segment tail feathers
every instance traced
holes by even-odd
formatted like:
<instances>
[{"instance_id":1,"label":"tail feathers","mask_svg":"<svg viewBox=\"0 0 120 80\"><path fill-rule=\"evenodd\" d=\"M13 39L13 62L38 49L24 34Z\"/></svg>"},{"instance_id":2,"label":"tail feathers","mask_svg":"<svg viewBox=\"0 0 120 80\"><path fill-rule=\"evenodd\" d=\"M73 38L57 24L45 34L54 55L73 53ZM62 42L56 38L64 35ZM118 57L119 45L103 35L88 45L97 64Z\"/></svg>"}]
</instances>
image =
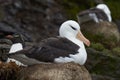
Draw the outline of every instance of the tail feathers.
<instances>
[{"instance_id":1,"label":"tail feathers","mask_svg":"<svg viewBox=\"0 0 120 80\"><path fill-rule=\"evenodd\" d=\"M25 65L19 61L16 60L12 58L8 58L7 60L7 64L9 62L14 62L19 66L28 66L26 65Z\"/></svg>"},{"instance_id":2,"label":"tail feathers","mask_svg":"<svg viewBox=\"0 0 120 80\"><path fill-rule=\"evenodd\" d=\"M35 59L31 58L28 57L23 54L9 54L9 58L15 59L16 60L20 62L25 65L31 65L43 63Z\"/></svg>"}]
</instances>

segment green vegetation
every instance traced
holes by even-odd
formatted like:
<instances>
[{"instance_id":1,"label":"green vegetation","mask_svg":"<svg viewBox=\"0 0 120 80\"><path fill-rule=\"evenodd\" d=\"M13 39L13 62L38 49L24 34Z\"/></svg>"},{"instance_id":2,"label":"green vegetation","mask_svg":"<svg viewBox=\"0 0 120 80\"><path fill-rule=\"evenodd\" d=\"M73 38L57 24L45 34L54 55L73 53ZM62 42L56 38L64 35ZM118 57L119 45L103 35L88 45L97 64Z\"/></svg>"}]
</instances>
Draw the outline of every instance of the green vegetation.
<instances>
[{"instance_id":1,"label":"green vegetation","mask_svg":"<svg viewBox=\"0 0 120 80\"><path fill-rule=\"evenodd\" d=\"M111 56L112 55L116 56L120 56L120 41L118 42L116 38L113 36L112 36L109 38L105 38L103 34L93 34L88 32L84 32L84 34L89 40L90 38L91 43L92 42L90 47L93 48L98 51L105 53L107 55Z\"/></svg>"},{"instance_id":2,"label":"green vegetation","mask_svg":"<svg viewBox=\"0 0 120 80\"><path fill-rule=\"evenodd\" d=\"M75 15L79 13L81 11L88 9L92 7L95 7L96 5L95 1L93 0L62 0L64 1L59 1L60 4L62 4L64 9L67 14L68 12L68 15L66 15L70 18L68 19L76 19L76 16ZM119 16L120 12L120 4L119 6L120 0L115 1L113 0L104 0L105 4L107 4L111 11L111 12L113 19L120 19L120 14Z\"/></svg>"},{"instance_id":3,"label":"green vegetation","mask_svg":"<svg viewBox=\"0 0 120 80\"><path fill-rule=\"evenodd\" d=\"M120 19L120 14L119 16L120 12L120 4L119 6L120 0L114 1L116 0L105 0L104 2L108 5L111 11L111 16L112 14L113 19Z\"/></svg>"},{"instance_id":4,"label":"green vegetation","mask_svg":"<svg viewBox=\"0 0 120 80\"><path fill-rule=\"evenodd\" d=\"M120 56L120 47L116 47L112 49L113 54L118 55L116 56Z\"/></svg>"},{"instance_id":5,"label":"green vegetation","mask_svg":"<svg viewBox=\"0 0 120 80\"><path fill-rule=\"evenodd\" d=\"M103 51L105 48L102 44L98 43L91 43L91 47L99 51Z\"/></svg>"},{"instance_id":6,"label":"green vegetation","mask_svg":"<svg viewBox=\"0 0 120 80\"><path fill-rule=\"evenodd\" d=\"M91 42L98 43L98 42L102 44L102 46L103 44L105 48L110 49L114 48L115 47L120 45L118 45L120 42L118 42L116 38L113 36L111 36L106 38L105 39L104 34L100 33L102 34L98 33L100 34L94 34L87 32L84 31L85 36L89 39L90 39Z\"/></svg>"},{"instance_id":7,"label":"green vegetation","mask_svg":"<svg viewBox=\"0 0 120 80\"><path fill-rule=\"evenodd\" d=\"M68 15L67 15L69 19L73 19L77 20L77 19L75 15L79 13L81 11L86 9L90 9L89 8L94 6L94 2L90 0L84 0L86 1L80 0L64 0L59 2L61 4L62 4L65 11Z\"/></svg>"}]
</instances>

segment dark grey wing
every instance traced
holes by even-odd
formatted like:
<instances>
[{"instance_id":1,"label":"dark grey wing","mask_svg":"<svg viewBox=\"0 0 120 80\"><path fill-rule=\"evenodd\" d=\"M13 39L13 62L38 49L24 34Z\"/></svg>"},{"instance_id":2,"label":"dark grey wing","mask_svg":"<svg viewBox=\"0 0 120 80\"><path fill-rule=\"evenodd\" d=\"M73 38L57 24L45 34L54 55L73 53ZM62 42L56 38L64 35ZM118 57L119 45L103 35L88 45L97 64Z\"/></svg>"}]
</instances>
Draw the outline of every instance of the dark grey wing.
<instances>
[{"instance_id":1,"label":"dark grey wing","mask_svg":"<svg viewBox=\"0 0 120 80\"><path fill-rule=\"evenodd\" d=\"M78 46L69 40L65 38L59 37L52 37L54 38L49 38L42 41L41 42L42 46L47 46L45 45L49 46L60 49L61 50L63 50L73 52L77 51L79 48L79 46Z\"/></svg>"},{"instance_id":2,"label":"dark grey wing","mask_svg":"<svg viewBox=\"0 0 120 80\"><path fill-rule=\"evenodd\" d=\"M61 56L62 57L66 57L70 55L70 54L74 54L78 53L79 46L78 46L69 40L65 38L57 37L55 38L49 38L42 41L41 42L40 44L33 46L32 47L27 49L25 47L25 49L15 53L9 54L9 57L12 58L13 58L23 63L23 64L27 64L29 65L34 64L38 64L40 62L53 62L55 58L57 58Z\"/></svg>"},{"instance_id":3,"label":"dark grey wing","mask_svg":"<svg viewBox=\"0 0 120 80\"><path fill-rule=\"evenodd\" d=\"M104 11L100 10L102 9L94 8L90 8L92 9L85 10L79 13L78 15L79 19L80 17L82 22L83 18L87 18L86 14L87 15L89 15L89 13L95 13L98 19L102 19L103 20L108 21L108 18ZM85 15L86 17L84 17Z\"/></svg>"},{"instance_id":4,"label":"dark grey wing","mask_svg":"<svg viewBox=\"0 0 120 80\"><path fill-rule=\"evenodd\" d=\"M92 8L91 11L91 12L96 14L97 16L97 18L107 21L108 21L108 18L104 11L103 11L100 9L96 8Z\"/></svg>"},{"instance_id":5,"label":"dark grey wing","mask_svg":"<svg viewBox=\"0 0 120 80\"><path fill-rule=\"evenodd\" d=\"M57 58L61 56L61 57L65 57L66 55L66 57L70 55L68 54L76 54L78 52L79 46L78 46L67 39L65 38L57 37L55 38L49 38L45 40L41 41L40 46L35 46L30 49L29 50L25 55L28 57L37 59L37 60L45 62L53 62L55 58Z\"/></svg>"}]
</instances>

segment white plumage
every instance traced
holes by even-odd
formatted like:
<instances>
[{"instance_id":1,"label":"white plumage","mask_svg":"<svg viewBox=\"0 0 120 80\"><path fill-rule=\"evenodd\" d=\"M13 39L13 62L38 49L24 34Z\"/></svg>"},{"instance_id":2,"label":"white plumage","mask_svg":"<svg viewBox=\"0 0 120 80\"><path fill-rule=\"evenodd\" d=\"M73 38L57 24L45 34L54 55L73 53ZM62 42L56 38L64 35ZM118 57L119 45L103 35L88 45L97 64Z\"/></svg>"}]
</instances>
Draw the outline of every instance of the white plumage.
<instances>
[{"instance_id":1,"label":"white plumage","mask_svg":"<svg viewBox=\"0 0 120 80\"><path fill-rule=\"evenodd\" d=\"M68 39L79 46L80 47L78 51L79 52L74 55L70 54L69 57L60 57L55 59L55 62L59 63L58 62L60 63L67 62L72 62L72 61L80 64L81 65L82 65L86 62L87 56L86 50L84 45L83 42L87 45L89 46L90 44L89 40L86 39L82 34L80 30L80 26L79 25L76 21L71 20L64 22L61 26L59 31L59 35L62 37L64 37ZM83 39L78 39L77 36L79 33L82 37L81 38ZM70 26L69 28L70 25L74 27L76 30L72 30Z\"/></svg>"},{"instance_id":2,"label":"white plumage","mask_svg":"<svg viewBox=\"0 0 120 80\"><path fill-rule=\"evenodd\" d=\"M110 23L112 20L111 14L110 10L107 5L103 4L99 4L95 7L102 10L103 10L107 16Z\"/></svg>"},{"instance_id":3,"label":"white plumage","mask_svg":"<svg viewBox=\"0 0 120 80\"><path fill-rule=\"evenodd\" d=\"M23 50L23 47L21 43L16 43L12 45L10 49L9 53L14 53L18 51Z\"/></svg>"}]
</instances>

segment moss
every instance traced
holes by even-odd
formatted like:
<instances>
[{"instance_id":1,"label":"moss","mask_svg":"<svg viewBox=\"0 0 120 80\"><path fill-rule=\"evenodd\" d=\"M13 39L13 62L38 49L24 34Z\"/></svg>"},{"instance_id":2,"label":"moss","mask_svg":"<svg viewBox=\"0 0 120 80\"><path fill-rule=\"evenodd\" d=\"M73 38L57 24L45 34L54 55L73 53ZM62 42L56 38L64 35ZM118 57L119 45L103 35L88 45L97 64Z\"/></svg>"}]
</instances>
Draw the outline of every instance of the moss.
<instances>
[{"instance_id":1,"label":"moss","mask_svg":"<svg viewBox=\"0 0 120 80\"><path fill-rule=\"evenodd\" d=\"M104 59L104 61L102 61L98 64L95 66L94 67L92 71L94 71L94 73L104 75L108 75L114 77L118 77L118 75L114 75L117 68L114 66L117 66L116 62L117 64L117 61L111 58L107 58L109 59ZM108 66L109 64L109 68ZM102 65L102 66L101 67L101 65Z\"/></svg>"},{"instance_id":2,"label":"moss","mask_svg":"<svg viewBox=\"0 0 120 80\"><path fill-rule=\"evenodd\" d=\"M83 33L91 42L99 43L98 42L100 43L104 41L105 40L104 35L100 33L98 34L94 34L88 31L84 30Z\"/></svg>"},{"instance_id":3,"label":"moss","mask_svg":"<svg viewBox=\"0 0 120 80\"><path fill-rule=\"evenodd\" d=\"M107 56L111 57L115 57L117 56L113 54L111 50L107 49L105 49L101 52L103 53Z\"/></svg>"},{"instance_id":4,"label":"moss","mask_svg":"<svg viewBox=\"0 0 120 80\"><path fill-rule=\"evenodd\" d=\"M115 55L120 56L120 47L116 47L112 49L112 51Z\"/></svg>"},{"instance_id":5,"label":"moss","mask_svg":"<svg viewBox=\"0 0 120 80\"><path fill-rule=\"evenodd\" d=\"M72 1L67 0L63 0L62 3L60 0L60 4L64 6L63 7L65 11L66 12L69 19L76 19L76 16L75 16L79 11L79 7L80 6L76 5L77 4Z\"/></svg>"},{"instance_id":6,"label":"moss","mask_svg":"<svg viewBox=\"0 0 120 80\"><path fill-rule=\"evenodd\" d=\"M120 72L119 70L120 64L119 65L120 59L120 58L112 55L113 54L109 54L109 52L110 50L105 49L102 51L96 51L92 49L87 49L88 55L88 60L91 60L90 63L87 64L87 69L88 69L90 73L94 73L99 75L110 76L116 78L118 78L120 74L119 72ZM106 54L102 52L105 51L106 51Z\"/></svg>"},{"instance_id":7,"label":"moss","mask_svg":"<svg viewBox=\"0 0 120 80\"><path fill-rule=\"evenodd\" d=\"M116 37L115 36L111 36L106 38L104 35L104 34L101 33L97 34L93 34L89 32L84 31L83 33L90 41L95 43L99 43L104 46L105 49L109 49L110 50L114 48L115 47L119 46L120 44L120 42L118 42Z\"/></svg>"},{"instance_id":8,"label":"moss","mask_svg":"<svg viewBox=\"0 0 120 80\"><path fill-rule=\"evenodd\" d=\"M91 47L95 49L95 50L102 51L105 49L103 45L100 43L93 43L92 42Z\"/></svg>"},{"instance_id":9,"label":"moss","mask_svg":"<svg viewBox=\"0 0 120 80\"><path fill-rule=\"evenodd\" d=\"M112 54L111 50L107 49L104 49L102 52L108 55L111 55Z\"/></svg>"},{"instance_id":10,"label":"moss","mask_svg":"<svg viewBox=\"0 0 120 80\"><path fill-rule=\"evenodd\" d=\"M108 49L111 49L117 46L117 38L116 40L115 36L112 36L107 38L103 37L103 39L101 41L102 44L106 46L105 47Z\"/></svg>"}]
</instances>

